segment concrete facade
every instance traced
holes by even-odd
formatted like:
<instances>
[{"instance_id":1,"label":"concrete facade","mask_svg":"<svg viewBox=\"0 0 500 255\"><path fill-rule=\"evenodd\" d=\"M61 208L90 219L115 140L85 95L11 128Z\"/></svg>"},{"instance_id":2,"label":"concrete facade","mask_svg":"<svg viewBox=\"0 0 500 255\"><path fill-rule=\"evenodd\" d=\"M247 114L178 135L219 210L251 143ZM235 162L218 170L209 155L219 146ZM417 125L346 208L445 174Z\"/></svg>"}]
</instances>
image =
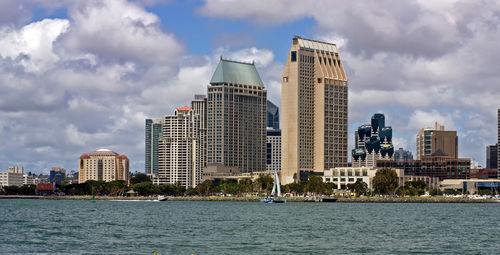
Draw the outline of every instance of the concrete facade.
<instances>
[{"instance_id":1,"label":"concrete facade","mask_svg":"<svg viewBox=\"0 0 500 255\"><path fill-rule=\"evenodd\" d=\"M347 166L347 134L348 124L347 119L348 81L337 48L335 44L306 39L294 36L282 77L282 171L281 180L284 185L297 181L301 172L323 172L331 168Z\"/></svg>"},{"instance_id":2,"label":"concrete facade","mask_svg":"<svg viewBox=\"0 0 500 255\"><path fill-rule=\"evenodd\" d=\"M124 155L120 155L117 153L107 149L100 149L88 154L82 154L79 160L79 183L83 183L89 180L104 181L108 182L118 180L123 180L128 182L129 178L129 159Z\"/></svg>"},{"instance_id":3,"label":"concrete facade","mask_svg":"<svg viewBox=\"0 0 500 255\"><path fill-rule=\"evenodd\" d=\"M426 127L421 129L417 135L416 140L416 159L419 160L424 156L429 156L439 150L443 151L447 155L456 158L458 157L458 137L456 131L445 131L445 127L436 122L435 123L435 127L433 128Z\"/></svg>"},{"instance_id":4,"label":"concrete facade","mask_svg":"<svg viewBox=\"0 0 500 255\"><path fill-rule=\"evenodd\" d=\"M159 147L159 166L158 173L153 179L153 183L158 184L177 184L187 188L194 187L200 183L202 171L202 167L199 154L201 150L200 121L202 117L189 107L185 106L176 109L174 115L169 115L165 116L163 127L163 132Z\"/></svg>"},{"instance_id":5,"label":"concrete facade","mask_svg":"<svg viewBox=\"0 0 500 255\"><path fill-rule=\"evenodd\" d=\"M335 168L325 171L323 178L323 181L327 183L334 183L339 190L347 189L347 184L352 184L359 180L365 182L369 189L373 189L373 178L378 170L378 168L366 167L344 167L342 168ZM396 171L398 178L399 186L404 186L406 182L411 181L421 180L426 183L428 188L439 188L439 178L435 177L423 176L416 176L406 175L403 169L393 169Z\"/></svg>"},{"instance_id":6,"label":"concrete facade","mask_svg":"<svg viewBox=\"0 0 500 255\"><path fill-rule=\"evenodd\" d=\"M254 64L221 59L218 66L212 77L208 89L207 126L207 168L214 169L218 168L222 171L242 172L242 173L266 170L266 155L267 93Z\"/></svg>"},{"instance_id":7,"label":"concrete facade","mask_svg":"<svg viewBox=\"0 0 500 255\"><path fill-rule=\"evenodd\" d=\"M8 172L0 172L0 187L3 186L20 186L24 185L24 180L23 173L10 172L6 171Z\"/></svg>"}]
</instances>

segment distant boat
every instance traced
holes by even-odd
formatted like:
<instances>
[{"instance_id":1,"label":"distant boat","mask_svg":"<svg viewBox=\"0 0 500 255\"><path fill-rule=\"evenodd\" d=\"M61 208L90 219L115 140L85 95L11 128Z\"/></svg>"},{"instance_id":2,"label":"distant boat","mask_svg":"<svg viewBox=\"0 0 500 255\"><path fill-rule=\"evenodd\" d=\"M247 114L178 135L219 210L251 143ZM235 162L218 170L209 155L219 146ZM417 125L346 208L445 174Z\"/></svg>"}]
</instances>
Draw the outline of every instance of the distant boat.
<instances>
[{"instance_id":1,"label":"distant boat","mask_svg":"<svg viewBox=\"0 0 500 255\"><path fill-rule=\"evenodd\" d=\"M168 198L162 195L159 195L158 197L158 201L167 201L168 199Z\"/></svg>"},{"instance_id":2,"label":"distant boat","mask_svg":"<svg viewBox=\"0 0 500 255\"><path fill-rule=\"evenodd\" d=\"M321 200L321 202L336 202L337 200L337 198L333 197L323 197Z\"/></svg>"},{"instance_id":3,"label":"distant boat","mask_svg":"<svg viewBox=\"0 0 500 255\"><path fill-rule=\"evenodd\" d=\"M281 196L280 184L277 172L275 167L274 172L274 182L272 191L269 197L262 199L261 202L268 203L286 203L286 199L282 197Z\"/></svg>"}]
</instances>

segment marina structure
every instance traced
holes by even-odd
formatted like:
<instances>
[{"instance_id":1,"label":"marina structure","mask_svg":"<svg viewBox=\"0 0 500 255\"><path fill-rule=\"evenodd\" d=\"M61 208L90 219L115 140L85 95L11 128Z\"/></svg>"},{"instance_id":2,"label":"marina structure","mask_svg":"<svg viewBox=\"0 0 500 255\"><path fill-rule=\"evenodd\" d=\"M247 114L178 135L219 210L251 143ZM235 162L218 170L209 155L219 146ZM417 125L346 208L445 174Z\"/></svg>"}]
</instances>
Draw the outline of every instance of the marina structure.
<instances>
[{"instance_id":1,"label":"marina structure","mask_svg":"<svg viewBox=\"0 0 500 255\"><path fill-rule=\"evenodd\" d=\"M295 182L302 176L301 172L308 173L322 173L330 168L347 166L348 92L348 80L336 45L331 43L317 41L295 36L292 41L286 64L282 76L282 166L281 180L283 184Z\"/></svg>"}]
</instances>

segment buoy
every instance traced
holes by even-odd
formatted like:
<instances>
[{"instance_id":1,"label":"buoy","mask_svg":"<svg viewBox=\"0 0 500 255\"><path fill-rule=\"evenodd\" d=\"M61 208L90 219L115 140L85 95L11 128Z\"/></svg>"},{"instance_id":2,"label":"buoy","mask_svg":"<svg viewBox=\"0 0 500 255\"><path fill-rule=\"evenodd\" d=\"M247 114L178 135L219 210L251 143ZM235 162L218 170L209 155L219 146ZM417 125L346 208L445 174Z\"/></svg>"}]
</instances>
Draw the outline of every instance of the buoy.
<instances>
[{"instance_id":1,"label":"buoy","mask_svg":"<svg viewBox=\"0 0 500 255\"><path fill-rule=\"evenodd\" d=\"M91 203L95 203L96 202L95 197L96 196L92 195L92 199Z\"/></svg>"}]
</instances>

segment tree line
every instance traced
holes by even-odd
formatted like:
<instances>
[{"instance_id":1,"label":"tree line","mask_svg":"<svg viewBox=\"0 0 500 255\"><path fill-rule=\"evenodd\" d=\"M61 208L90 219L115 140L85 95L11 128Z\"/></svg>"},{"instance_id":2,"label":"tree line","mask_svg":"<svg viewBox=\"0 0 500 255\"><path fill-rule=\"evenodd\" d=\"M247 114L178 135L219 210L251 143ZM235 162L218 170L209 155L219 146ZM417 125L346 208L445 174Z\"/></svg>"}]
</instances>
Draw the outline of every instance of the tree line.
<instances>
[{"instance_id":1,"label":"tree line","mask_svg":"<svg viewBox=\"0 0 500 255\"><path fill-rule=\"evenodd\" d=\"M238 181L234 180L204 181L194 188L186 188L180 185L174 184L165 184L157 185L152 183L150 177L142 173L138 173L132 178L129 185L124 181L115 181L107 182L90 180L84 183L56 185L56 191L69 195L125 196L129 190L134 190L139 196L165 195L170 196L189 196L198 195L202 196L219 195L252 195L269 195L272 189L275 180L269 175L259 175L255 181L250 178L242 179ZM419 180L406 182L403 186L399 186L399 179L395 171L389 168L381 168L376 174L373 179L372 184L373 190L370 190L365 182L359 180L355 183L348 184L346 188L357 195L372 195L376 194L383 195L416 196L422 195L428 190L430 195L455 194L459 194L462 192L451 190L446 190L442 192L438 189L428 189L427 184L423 181ZM297 196L308 195L332 195L337 186L333 183L325 183L321 177L312 175L306 180L300 180L296 182L281 186L282 193L290 193ZM35 195L36 185L24 185L20 187L12 186L3 187L0 193L10 195ZM488 192L480 191L482 193L488 194Z\"/></svg>"}]
</instances>

